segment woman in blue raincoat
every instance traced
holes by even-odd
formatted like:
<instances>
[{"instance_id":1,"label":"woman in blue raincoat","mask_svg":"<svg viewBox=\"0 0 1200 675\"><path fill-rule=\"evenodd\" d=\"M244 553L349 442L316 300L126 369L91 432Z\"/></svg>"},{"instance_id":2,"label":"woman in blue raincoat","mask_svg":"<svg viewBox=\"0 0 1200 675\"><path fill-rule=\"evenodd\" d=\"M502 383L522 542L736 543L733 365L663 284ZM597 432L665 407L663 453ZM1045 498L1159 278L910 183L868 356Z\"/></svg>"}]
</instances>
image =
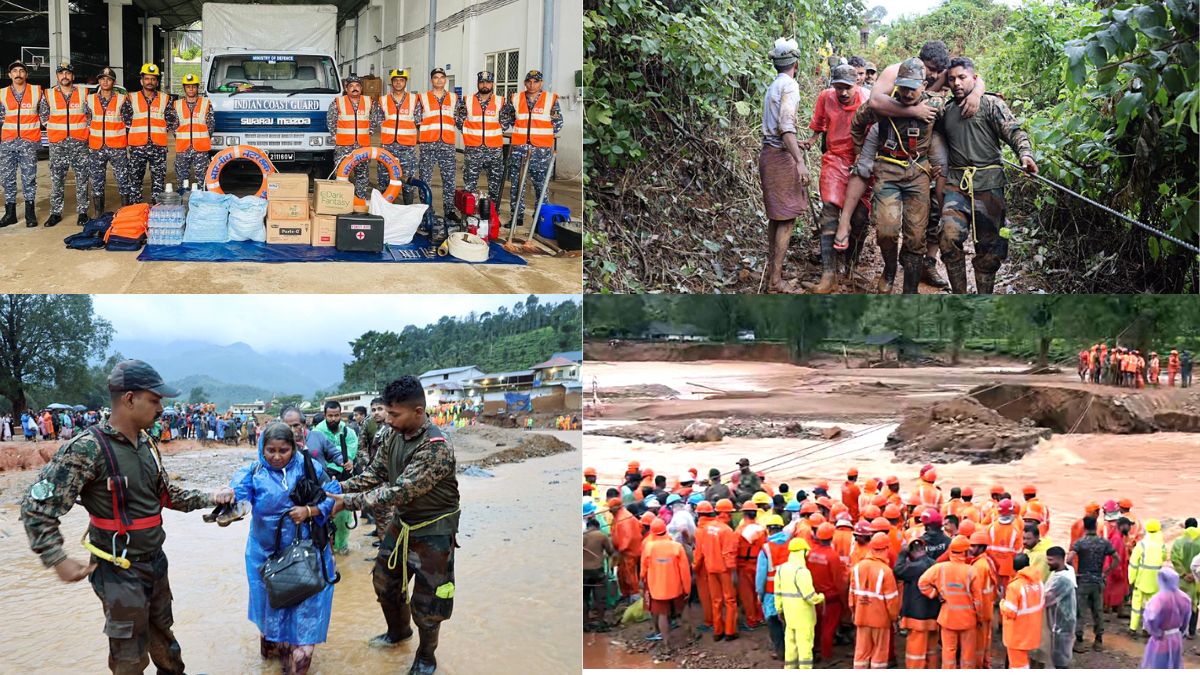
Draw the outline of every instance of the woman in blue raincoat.
<instances>
[{"instance_id":1,"label":"woman in blue raincoat","mask_svg":"<svg viewBox=\"0 0 1200 675\"><path fill-rule=\"evenodd\" d=\"M295 523L301 523L301 536L308 537L314 520L317 527L325 527L334 500L327 498L318 506L296 506L289 497L298 480L304 476L304 455L302 447L298 453L292 430L287 425L277 422L269 425L259 437L259 461L238 470L230 485L239 501L246 500L252 505L251 525L245 555L250 598L248 618L257 625L260 633L260 650L264 658L279 656L285 660L285 672L296 674L307 673L315 645L326 641L332 606L333 585L328 585L320 592L295 606L278 609L271 608L259 568L274 551L277 526L281 518L288 518L293 522L285 522L280 533L280 547L286 547L295 535ZM338 482L329 478L321 465L313 462L317 477L326 492L341 493ZM327 579L333 579L335 572L332 556L327 545L322 551Z\"/></svg>"}]
</instances>

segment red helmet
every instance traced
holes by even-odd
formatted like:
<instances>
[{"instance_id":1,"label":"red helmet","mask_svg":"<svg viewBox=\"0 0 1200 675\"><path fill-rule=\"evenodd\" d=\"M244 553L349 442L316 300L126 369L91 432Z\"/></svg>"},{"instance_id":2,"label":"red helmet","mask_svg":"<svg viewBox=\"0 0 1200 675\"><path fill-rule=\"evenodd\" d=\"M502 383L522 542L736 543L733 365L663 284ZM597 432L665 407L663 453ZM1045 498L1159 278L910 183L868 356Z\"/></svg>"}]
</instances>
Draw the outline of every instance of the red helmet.
<instances>
[{"instance_id":1,"label":"red helmet","mask_svg":"<svg viewBox=\"0 0 1200 675\"><path fill-rule=\"evenodd\" d=\"M998 511L1002 514L1009 514L1013 513L1014 507L1013 503L1011 499L1002 499L998 505Z\"/></svg>"}]
</instances>

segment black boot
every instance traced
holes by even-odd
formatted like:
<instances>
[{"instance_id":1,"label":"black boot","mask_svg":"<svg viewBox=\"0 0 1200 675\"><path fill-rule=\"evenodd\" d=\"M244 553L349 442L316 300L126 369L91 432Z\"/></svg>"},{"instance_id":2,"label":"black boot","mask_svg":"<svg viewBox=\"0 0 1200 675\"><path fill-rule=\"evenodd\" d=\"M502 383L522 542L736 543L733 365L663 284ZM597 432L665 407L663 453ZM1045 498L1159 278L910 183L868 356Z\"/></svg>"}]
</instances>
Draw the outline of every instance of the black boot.
<instances>
[{"instance_id":1,"label":"black boot","mask_svg":"<svg viewBox=\"0 0 1200 675\"><path fill-rule=\"evenodd\" d=\"M883 261L884 266L882 274L878 280L877 291L881 294L892 294L897 268L897 260L898 242L894 239L879 239L878 243Z\"/></svg>"},{"instance_id":2,"label":"black boot","mask_svg":"<svg viewBox=\"0 0 1200 675\"><path fill-rule=\"evenodd\" d=\"M836 234L831 233L827 234L820 234L820 251L822 263L822 275L819 283L813 292L817 294L828 294L833 291L835 284L834 274L835 262L835 250L832 245Z\"/></svg>"},{"instance_id":3,"label":"black boot","mask_svg":"<svg viewBox=\"0 0 1200 675\"><path fill-rule=\"evenodd\" d=\"M921 272L921 280L929 285L939 289L945 289L949 284L939 275L937 267L937 261L935 257L926 255L924 259L924 265Z\"/></svg>"},{"instance_id":4,"label":"black boot","mask_svg":"<svg viewBox=\"0 0 1200 675\"><path fill-rule=\"evenodd\" d=\"M84 227L89 220L89 216L86 211L78 212L78 221L77 223L79 227Z\"/></svg>"},{"instance_id":5,"label":"black boot","mask_svg":"<svg viewBox=\"0 0 1200 675\"><path fill-rule=\"evenodd\" d=\"M93 196L92 200L93 204L93 208L96 213L96 217L99 218L104 213L105 203L105 197L101 195L99 196Z\"/></svg>"},{"instance_id":6,"label":"black boot","mask_svg":"<svg viewBox=\"0 0 1200 675\"><path fill-rule=\"evenodd\" d=\"M900 263L903 269L904 274L903 283L903 293L908 294L914 294L918 293L921 276L924 257L904 250L900 255Z\"/></svg>"},{"instance_id":7,"label":"black boot","mask_svg":"<svg viewBox=\"0 0 1200 675\"><path fill-rule=\"evenodd\" d=\"M47 220L44 224L44 227L51 228L63 220L61 214L55 213L51 213ZM28 213L27 215L27 222L28 220Z\"/></svg>"},{"instance_id":8,"label":"black boot","mask_svg":"<svg viewBox=\"0 0 1200 675\"><path fill-rule=\"evenodd\" d=\"M414 661L409 671L409 675L431 675L436 672L436 663L435 652L437 647L439 628L427 629L419 627L418 631L420 640L415 655Z\"/></svg>"},{"instance_id":9,"label":"black boot","mask_svg":"<svg viewBox=\"0 0 1200 675\"><path fill-rule=\"evenodd\" d=\"M30 202L25 202L24 209L26 228L33 228L38 226L34 204Z\"/></svg>"},{"instance_id":10,"label":"black boot","mask_svg":"<svg viewBox=\"0 0 1200 675\"><path fill-rule=\"evenodd\" d=\"M3 217L0 221L0 227L6 227L17 222L15 203L9 202L5 204L5 212Z\"/></svg>"},{"instance_id":11,"label":"black boot","mask_svg":"<svg viewBox=\"0 0 1200 675\"><path fill-rule=\"evenodd\" d=\"M963 294L967 293L966 267L965 258L961 260L944 260L947 270L950 288L954 294Z\"/></svg>"},{"instance_id":12,"label":"black boot","mask_svg":"<svg viewBox=\"0 0 1200 675\"><path fill-rule=\"evenodd\" d=\"M976 284L976 294L992 294L994 291L995 277L995 273L986 273L976 269L974 273Z\"/></svg>"}]
</instances>

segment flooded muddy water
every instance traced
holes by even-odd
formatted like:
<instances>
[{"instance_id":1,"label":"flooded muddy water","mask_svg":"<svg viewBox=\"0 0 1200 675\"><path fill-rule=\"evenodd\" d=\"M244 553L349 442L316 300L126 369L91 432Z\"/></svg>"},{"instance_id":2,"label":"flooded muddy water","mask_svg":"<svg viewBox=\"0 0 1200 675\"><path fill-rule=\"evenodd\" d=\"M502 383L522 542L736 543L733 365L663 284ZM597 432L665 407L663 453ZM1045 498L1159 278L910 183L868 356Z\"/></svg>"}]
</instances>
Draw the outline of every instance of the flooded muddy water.
<instances>
[{"instance_id":1,"label":"flooded muddy water","mask_svg":"<svg viewBox=\"0 0 1200 675\"><path fill-rule=\"evenodd\" d=\"M581 574L578 563L578 515L574 510L545 508L548 503L576 503L581 452L575 451L490 468L495 478L459 477L463 511L456 562L456 599L453 617L444 624L437 656L440 673L561 673L580 671ZM190 673L278 673L279 661L265 661L259 656L257 628L248 621L244 549L249 526L246 520L223 528L201 522L201 513L164 512L176 634ZM3 581L0 610L6 625L0 652L0 671L52 673L107 671L102 607L86 581L65 585L32 554L10 490L0 508L0 577ZM336 558L342 579L336 588L328 641L316 648L311 673L404 672L411 663L416 639L393 650L371 650L365 641L386 628L370 583L374 549L365 523L351 533L349 555ZM63 520L62 530L72 558L87 560L79 540L88 519L85 510L75 507ZM35 472L5 476L5 483L31 483ZM555 434L579 447L579 431Z\"/></svg>"}]
</instances>

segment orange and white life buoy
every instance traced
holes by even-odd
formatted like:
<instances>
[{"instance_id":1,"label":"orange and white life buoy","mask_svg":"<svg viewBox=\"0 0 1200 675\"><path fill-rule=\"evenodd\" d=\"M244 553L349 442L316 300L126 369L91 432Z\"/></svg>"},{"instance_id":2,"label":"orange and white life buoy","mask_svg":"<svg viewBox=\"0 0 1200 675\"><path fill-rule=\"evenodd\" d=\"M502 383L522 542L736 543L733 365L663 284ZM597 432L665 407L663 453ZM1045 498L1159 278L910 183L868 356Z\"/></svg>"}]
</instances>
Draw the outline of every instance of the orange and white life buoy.
<instances>
[{"instance_id":1,"label":"orange and white life buoy","mask_svg":"<svg viewBox=\"0 0 1200 675\"><path fill-rule=\"evenodd\" d=\"M262 171L263 179L259 189L255 194L259 197L266 198L268 187L268 175L278 172L265 151L254 146L246 145L237 145L222 150L213 157L204 174L205 186L208 191L224 194L219 183L219 178L222 171L229 162L235 159L246 159L255 163Z\"/></svg>"},{"instance_id":2,"label":"orange and white life buoy","mask_svg":"<svg viewBox=\"0 0 1200 675\"><path fill-rule=\"evenodd\" d=\"M338 165L335 174L338 181L349 182L352 171L359 164L366 161L374 160L379 162L387 170L389 177L387 190L383 192L383 197L389 202L394 203L401 194L403 189L402 176L402 168L397 158L385 149L373 146L357 149L344 157ZM353 203L358 206L366 206L366 201L356 195Z\"/></svg>"}]
</instances>

